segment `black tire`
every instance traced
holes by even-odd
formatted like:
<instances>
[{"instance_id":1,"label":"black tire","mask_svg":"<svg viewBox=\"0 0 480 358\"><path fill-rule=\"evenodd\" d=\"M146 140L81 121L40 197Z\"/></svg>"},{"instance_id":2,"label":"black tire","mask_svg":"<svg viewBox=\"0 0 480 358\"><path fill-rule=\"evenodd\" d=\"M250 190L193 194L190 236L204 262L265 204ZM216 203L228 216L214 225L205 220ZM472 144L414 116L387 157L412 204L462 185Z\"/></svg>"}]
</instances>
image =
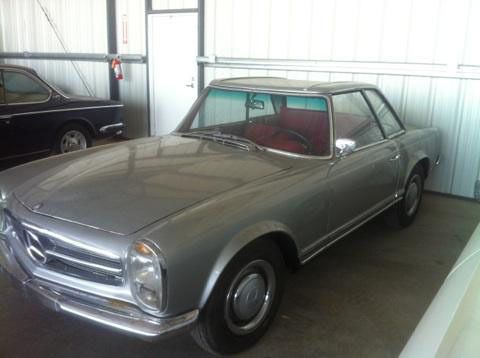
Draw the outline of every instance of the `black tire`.
<instances>
[{"instance_id":1,"label":"black tire","mask_svg":"<svg viewBox=\"0 0 480 358\"><path fill-rule=\"evenodd\" d=\"M73 132L77 132L81 134L85 140L85 148L88 148L92 146L92 137L90 133L86 127L80 124L73 123L72 124L68 124L61 128L58 132L55 138L55 141L53 145L53 152L57 154L63 154L72 151L77 150L75 149L69 151L65 151L62 147L62 142L67 134ZM81 149L83 148L79 148L77 149Z\"/></svg>"},{"instance_id":2,"label":"black tire","mask_svg":"<svg viewBox=\"0 0 480 358\"><path fill-rule=\"evenodd\" d=\"M385 216L387 224L395 228L405 228L412 224L418 212L422 200L425 175L422 166L417 164L411 172L406 184L403 199L386 212L386 216ZM412 185L416 186L418 193L412 193Z\"/></svg>"},{"instance_id":3,"label":"black tire","mask_svg":"<svg viewBox=\"0 0 480 358\"><path fill-rule=\"evenodd\" d=\"M279 306L284 286L285 264L284 259L277 245L268 239L260 239L243 248L231 261L221 275L205 306L200 313L199 320L191 333L197 344L207 351L214 354L231 354L240 352L253 346L265 333L272 321ZM262 290L257 290L254 297L262 297L252 303L255 307L254 316L245 321L241 321L235 314L235 307L248 307L249 298L244 303L242 297L251 297L252 291L248 289L250 283L244 284L250 277L261 276L265 283L265 290L272 284L271 273L262 272L262 266L256 267L260 262L263 266L265 261L273 268L275 278L273 294L270 290L271 300L265 299L266 295L258 294ZM233 300L228 298L236 296L232 292L242 292ZM263 302L260 308L256 311L258 302ZM247 287L245 291L241 291L241 287ZM261 313L263 319L259 319ZM242 313L246 311L237 310Z\"/></svg>"}]
</instances>

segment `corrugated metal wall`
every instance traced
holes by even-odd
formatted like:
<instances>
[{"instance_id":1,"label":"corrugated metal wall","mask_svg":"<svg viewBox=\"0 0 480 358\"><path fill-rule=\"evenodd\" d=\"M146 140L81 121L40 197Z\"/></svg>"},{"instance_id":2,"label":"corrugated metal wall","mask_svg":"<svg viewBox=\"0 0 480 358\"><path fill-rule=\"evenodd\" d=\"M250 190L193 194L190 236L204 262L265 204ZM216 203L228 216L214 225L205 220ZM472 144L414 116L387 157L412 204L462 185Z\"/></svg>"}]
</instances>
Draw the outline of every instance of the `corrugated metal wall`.
<instances>
[{"instance_id":1,"label":"corrugated metal wall","mask_svg":"<svg viewBox=\"0 0 480 358\"><path fill-rule=\"evenodd\" d=\"M209 64L206 70L206 82L219 77L268 75L324 81L354 80L376 83L387 95L405 122L422 126L436 126L442 130L443 138L442 161L428 185L429 189L473 198L475 181L480 178L480 48L477 41L480 30L480 2L467 0L424 0L420 1L374 0L206 0L206 54L233 60L243 59L235 65L228 61Z\"/></svg>"},{"instance_id":2,"label":"corrugated metal wall","mask_svg":"<svg viewBox=\"0 0 480 358\"><path fill-rule=\"evenodd\" d=\"M475 183L480 177L480 47L477 42L480 31L480 2L473 0L321 0L206 0L205 55L247 60L235 65L218 63L206 65L206 81L220 77L251 75L266 75L315 80L356 80L376 83L382 88L406 123L438 126L443 132L443 160L429 184L430 189L469 197L473 196ZM105 0L42 0L72 52L107 53ZM23 51L62 52L58 42L35 0L0 0L0 51ZM127 135L133 137L147 134L147 82L146 65L124 64L126 79L120 83L121 98L125 103L129 128ZM145 54L145 2L141 0L117 0L118 52L129 54ZM87 93L69 61L25 61L8 61L33 66L48 80L73 93ZM108 69L107 64L79 62L79 66L97 96L108 97ZM197 7L197 0L152 0L153 10ZM254 59L268 60L263 63Z\"/></svg>"},{"instance_id":3,"label":"corrugated metal wall","mask_svg":"<svg viewBox=\"0 0 480 358\"><path fill-rule=\"evenodd\" d=\"M128 120L128 125L124 135L131 138L146 136L148 135L148 109L147 74L147 68L146 64L123 64L125 79L120 82L120 96L122 101L125 105L125 115ZM137 0L117 0L116 6L117 20L117 49L119 53L126 54L139 54L146 55L145 6L145 2Z\"/></svg>"},{"instance_id":4,"label":"corrugated metal wall","mask_svg":"<svg viewBox=\"0 0 480 358\"><path fill-rule=\"evenodd\" d=\"M108 53L107 43L106 0L39 0L55 24L70 53ZM36 0L0 0L0 52L65 52ZM120 81L120 98L125 105L125 118L127 125L125 135L132 138L148 135L147 85L145 64L124 64L125 80ZM145 16L144 1L134 0L117 0L118 52L124 54L145 54ZM45 79L69 93L84 95L89 95L71 61L22 60L5 60L4 62L32 67ZM109 98L109 67L107 63L77 61L76 63L94 96Z\"/></svg>"},{"instance_id":5,"label":"corrugated metal wall","mask_svg":"<svg viewBox=\"0 0 480 358\"><path fill-rule=\"evenodd\" d=\"M65 0L41 0L49 15L55 23L70 52L97 53L107 53L106 23L106 7L104 1L94 0L75 1ZM63 52L61 45L54 32L37 2L33 0L1 0L0 13L1 39L1 50L7 52ZM77 94L88 95L88 91L82 83L71 62L65 61L9 60L4 62L34 67L42 77L68 92ZM106 64L81 62L78 65L94 95L101 97L109 97L108 74L108 68Z\"/></svg>"}]
</instances>

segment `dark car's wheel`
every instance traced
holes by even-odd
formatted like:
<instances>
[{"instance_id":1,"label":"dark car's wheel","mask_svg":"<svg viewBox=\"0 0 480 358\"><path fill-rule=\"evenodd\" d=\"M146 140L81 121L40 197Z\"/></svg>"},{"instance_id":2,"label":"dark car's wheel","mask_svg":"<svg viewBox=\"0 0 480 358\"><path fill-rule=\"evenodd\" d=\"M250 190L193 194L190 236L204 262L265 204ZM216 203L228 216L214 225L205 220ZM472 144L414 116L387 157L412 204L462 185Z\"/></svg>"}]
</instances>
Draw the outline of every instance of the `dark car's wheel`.
<instances>
[{"instance_id":1,"label":"dark car's wheel","mask_svg":"<svg viewBox=\"0 0 480 358\"><path fill-rule=\"evenodd\" d=\"M54 152L58 154L62 154L78 150L85 149L92 146L92 138L88 130L83 126L79 124L69 124L62 128L57 135L54 145Z\"/></svg>"},{"instance_id":2,"label":"dark car's wheel","mask_svg":"<svg viewBox=\"0 0 480 358\"><path fill-rule=\"evenodd\" d=\"M394 227L400 228L402 227L406 227L412 224L417 214L422 198L424 183L424 178L425 178L423 169L420 165L416 165L412 171L407 182L403 199L388 211L386 217L387 223Z\"/></svg>"},{"instance_id":3,"label":"dark car's wheel","mask_svg":"<svg viewBox=\"0 0 480 358\"><path fill-rule=\"evenodd\" d=\"M217 354L230 354L239 352L252 346L262 337L270 324L278 308L283 290L285 265L283 257L277 246L269 240L260 239L246 247L233 258L220 277L207 303L201 312L198 323L193 330L192 335L198 344L207 351Z\"/></svg>"}]
</instances>

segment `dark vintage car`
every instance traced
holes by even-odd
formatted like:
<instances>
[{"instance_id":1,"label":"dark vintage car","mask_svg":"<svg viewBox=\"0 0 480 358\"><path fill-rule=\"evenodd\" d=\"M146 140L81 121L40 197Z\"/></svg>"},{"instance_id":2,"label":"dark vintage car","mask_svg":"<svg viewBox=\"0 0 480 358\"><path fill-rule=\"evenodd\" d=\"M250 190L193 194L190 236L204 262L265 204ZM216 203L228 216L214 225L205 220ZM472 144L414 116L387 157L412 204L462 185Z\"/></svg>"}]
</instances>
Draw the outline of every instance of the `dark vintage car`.
<instances>
[{"instance_id":1,"label":"dark vintage car","mask_svg":"<svg viewBox=\"0 0 480 358\"><path fill-rule=\"evenodd\" d=\"M12 159L53 152L64 153L80 149L84 149L91 146L93 138L104 137L118 133L123 128L122 109L123 105L119 102L91 97L69 96L41 79L33 69L19 66L0 64L0 163Z\"/></svg>"}]
</instances>

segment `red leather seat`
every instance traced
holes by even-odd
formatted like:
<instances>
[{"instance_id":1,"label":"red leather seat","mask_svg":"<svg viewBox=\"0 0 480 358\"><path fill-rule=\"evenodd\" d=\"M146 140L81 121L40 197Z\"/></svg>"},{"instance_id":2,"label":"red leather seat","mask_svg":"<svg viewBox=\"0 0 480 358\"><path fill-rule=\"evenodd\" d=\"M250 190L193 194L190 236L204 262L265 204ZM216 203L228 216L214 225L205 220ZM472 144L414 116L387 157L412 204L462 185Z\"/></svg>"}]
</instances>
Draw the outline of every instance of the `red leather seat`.
<instances>
[{"instance_id":1,"label":"red leather seat","mask_svg":"<svg viewBox=\"0 0 480 358\"><path fill-rule=\"evenodd\" d=\"M328 113L326 112L303 109L295 109L284 107L281 108L280 115L280 119L279 123L281 127L291 130L300 134L306 138L311 144L315 155L327 155L329 151L329 128Z\"/></svg>"},{"instance_id":2,"label":"red leather seat","mask_svg":"<svg viewBox=\"0 0 480 358\"><path fill-rule=\"evenodd\" d=\"M327 112L314 111L303 109L294 109L283 107L280 112L279 127L269 125L252 123L247 125L245 132L245 136L259 144L272 148L299 154L308 154L303 142L298 138L281 130L283 128L293 131L305 137L311 144L314 155L327 155L329 151L329 124Z\"/></svg>"}]
</instances>

